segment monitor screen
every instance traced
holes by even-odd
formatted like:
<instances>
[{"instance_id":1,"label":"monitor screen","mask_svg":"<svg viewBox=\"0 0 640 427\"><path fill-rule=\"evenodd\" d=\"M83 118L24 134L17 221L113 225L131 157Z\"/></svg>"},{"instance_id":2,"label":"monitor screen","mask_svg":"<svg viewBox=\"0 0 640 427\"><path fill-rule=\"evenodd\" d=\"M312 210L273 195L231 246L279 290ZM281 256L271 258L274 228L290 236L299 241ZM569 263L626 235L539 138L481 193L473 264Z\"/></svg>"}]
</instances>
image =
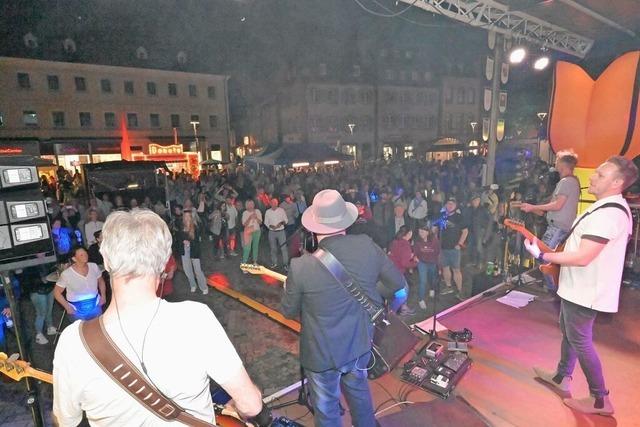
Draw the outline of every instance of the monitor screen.
<instances>
[{"instance_id":1,"label":"monitor screen","mask_svg":"<svg viewBox=\"0 0 640 427\"><path fill-rule=\"evenodd\" d=\"M2 166L0 170L2 170L2 187L8 187L38 183L37 173L35 167L25 166Z\"/></svg>"},{"instance_id":2,"label":"monitor screen","mask_svg":"<svg viewBox=\"0 0 640 427\"><path fill-rule=\"evenodd\" d=\"M43 201L28 201L10 202L6 202L9 214L9 218L11 222L21 221L34 218L42 217L46 214Z\"/></svg>"},{"instance_id":3,"label":"monitor screen","mask_svg":"<svg viewBox=\"0 0 640 427\"><path fill-rule=\"evenodd\" d=\"M19 245L24 244L43 239L48 237L47 227L46 224L39 223L41 224L36 224L16 225L12 226L13 235L15 245Z\"/></svg>"}]
</instances>

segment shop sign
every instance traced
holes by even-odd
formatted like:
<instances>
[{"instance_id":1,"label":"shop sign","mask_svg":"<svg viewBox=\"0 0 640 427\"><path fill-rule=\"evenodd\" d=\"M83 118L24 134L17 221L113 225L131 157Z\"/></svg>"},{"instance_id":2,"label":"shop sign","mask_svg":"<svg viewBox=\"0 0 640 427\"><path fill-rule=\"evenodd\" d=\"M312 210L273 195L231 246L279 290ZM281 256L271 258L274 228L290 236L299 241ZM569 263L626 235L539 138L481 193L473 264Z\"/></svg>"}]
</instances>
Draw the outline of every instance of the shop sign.
<instances>
[{"instance_id":1,"label":"shop sign","mask_svg":"<svg viewBox=\"0 0 640 427\"><path fill-rule=\"evenodd\" d=\"M180 144L166 146L150 143L148 149L149 155L154 156L170 155L181 154L183 153L183 146Z\"/></svg>"}]
</instances>

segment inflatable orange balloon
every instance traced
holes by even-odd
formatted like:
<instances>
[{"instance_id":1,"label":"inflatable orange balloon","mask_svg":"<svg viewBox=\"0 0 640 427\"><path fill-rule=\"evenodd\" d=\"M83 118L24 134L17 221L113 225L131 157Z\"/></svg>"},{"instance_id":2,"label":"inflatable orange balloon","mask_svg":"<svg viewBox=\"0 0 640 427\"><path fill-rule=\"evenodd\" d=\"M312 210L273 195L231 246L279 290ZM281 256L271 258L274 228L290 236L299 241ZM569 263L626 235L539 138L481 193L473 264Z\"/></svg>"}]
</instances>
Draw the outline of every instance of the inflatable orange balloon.
<instances>
[{"instance_id":1,"label":"inflatable orange balloon","mask_svg":"<svg viewBox=\"0 0 640 427\"><path fill-rule=\"evenodd\" d=\"M612 155L622 155L630 159L640 155L640 111L638 107L640 86L640 51L633 51L616 58L595 81L581 68L574 64L560 61L556 64L549 118L549 140L554 152L572 148L578 155L578 166L589 168L596 167Z\"/></svg>"}]
</instances>

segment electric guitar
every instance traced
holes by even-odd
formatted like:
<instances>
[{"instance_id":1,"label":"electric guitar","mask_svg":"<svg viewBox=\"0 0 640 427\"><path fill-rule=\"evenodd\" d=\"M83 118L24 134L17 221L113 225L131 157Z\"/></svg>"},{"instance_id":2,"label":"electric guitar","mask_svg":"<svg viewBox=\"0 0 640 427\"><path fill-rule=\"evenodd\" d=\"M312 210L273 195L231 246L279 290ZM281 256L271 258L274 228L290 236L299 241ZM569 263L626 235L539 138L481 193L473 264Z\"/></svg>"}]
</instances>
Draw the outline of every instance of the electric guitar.
<instances>
[{"instance_id":1,"label":"electric guitar","mask_svg":"<svg viewBox=\"0 0 640 427\"><path fill-rule=\"evenodd\" d=\"M16 381L20 381L26 377L31 377L53 385L53 377L51 373L32 368L29 363L13 357L9 357L4 353L0 351L0 372L12 379Z\"/></svg>"},{"instance_id":2,"label":"electric guitar","mask_svg":"<svg viewBox=\"0 0 640 427\"><path fill-rule=\"evenodd\" d=\"M287 277L286 275L270 270L260 265L254 264L242 263L240 265L240 269L245 272L256 275L265 275L273 278L283 283L286 281Z\"/></svg>"},{"instance_id":3,"label":"electric guitar","mask_svg":"<svg viewBox=\"0 0 640 427\"><path fill-rule=\"evenodd\" d=\"M526 229L523 222L507 218L504 221L504 225L509 228L522 234L524 237L532 242L537 241L538 246L543 253L551 253L560 252L564 249L564 244L554 249L551 248L542 241L538 239L535 235ZM542 273L551 277L554 285L557 286L559 282L560 269L560 265L551 263L542 264L538 267Z\"/></svg>"}]
</instances>

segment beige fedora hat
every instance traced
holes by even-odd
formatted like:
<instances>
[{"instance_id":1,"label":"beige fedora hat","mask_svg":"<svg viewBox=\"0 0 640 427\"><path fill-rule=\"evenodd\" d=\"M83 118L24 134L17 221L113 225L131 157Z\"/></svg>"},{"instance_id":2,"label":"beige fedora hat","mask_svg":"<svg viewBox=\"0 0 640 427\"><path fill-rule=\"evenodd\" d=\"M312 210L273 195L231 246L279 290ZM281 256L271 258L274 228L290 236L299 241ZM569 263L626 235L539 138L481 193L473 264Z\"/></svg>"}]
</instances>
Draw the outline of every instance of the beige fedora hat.
<instances>
[{"instance_id":1,"label":"beige fedora hat","mask_svg":"<svg viewBox=\"0 0 640 427\"><path fill-rule=\"evenodd\" d=\"M340 193L332 189L323 190L316 194L310 207L305 210L302 216L302 224L309 231L320 234L331 234L339 231L344 230L354 223L358 216L358 209L353 203L345 202Z\"/></svg>"}]
</instances>

